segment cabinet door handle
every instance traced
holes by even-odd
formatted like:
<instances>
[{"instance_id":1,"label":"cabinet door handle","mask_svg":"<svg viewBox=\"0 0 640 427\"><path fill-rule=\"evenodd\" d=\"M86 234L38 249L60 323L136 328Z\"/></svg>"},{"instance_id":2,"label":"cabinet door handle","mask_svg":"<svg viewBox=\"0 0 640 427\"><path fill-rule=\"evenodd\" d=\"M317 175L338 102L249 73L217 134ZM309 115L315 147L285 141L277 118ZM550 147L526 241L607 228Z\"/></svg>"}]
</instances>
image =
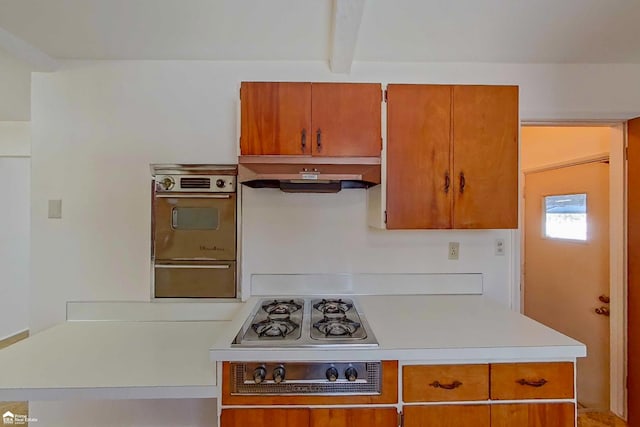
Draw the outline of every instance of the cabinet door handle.
<instances>
[{"instance_id":1,"label":"cabinet door handle","mask_svg":"<svg viewBox=\"0 0 640 427\"><path fill-rule=\"evenodd\" d=\"M306 146L306 129L302 129L301 134L301 151L304 152L305 152Z\"/></svg>"},{"instance_id":2,"label":"cabinet door handle","mask_svg":"<svg viewBox=\"0 0 640 427\"><path fill-rule=\"evenodd\" d=\"M463 384L462 383L456 380L449 384L443 384L438 381L435 381L428 385L435 388L440 388L448 390L452 390L457 388L461 386Z\"/></svg>"},{"instance_id":3,"label":"cabinet door handle","mask_svg":"<svg viewBox=\"0 0 640 427\"><path fill-rule=\"evenodd\" d=\"M547 380L543 378L537 381L530 381L523 378L516 381L519 384L523 386L540 387L544 386L548 381Z\"/></svg>"},{"instance_id":4,"label":"cabinet door handle","mask_svg":"<svg viewBox=\"0 0 640 427\"><path fill-rule=\"evenodd\" d=\"M322 148L321 135L321 129L319 128L316 133L316 135L317 151L320 152Z\"/></svg>"},{"instance_id":5,"label":"cabinet door handle","mask_svg":"<svg viewBox=\"0 0 640 427\"><path fill-rule=\"evenodd\" d=\"M446 172L445 175L445 181L444 192L447 193L449 192L450 186L450 177L449 172Z\"/></svg>"},{"instance_id":6,"label":"cabinet door handle","mask_svg":"<svg viewBox=\"0 0 640 427\"><path fill-rule=\"evenodd\" d=\"M466 180L463 172L461 172L460 175L460 188L459 192L462 193L464 192L464 189L466 185Z\"/></svg>"}]
</instances>

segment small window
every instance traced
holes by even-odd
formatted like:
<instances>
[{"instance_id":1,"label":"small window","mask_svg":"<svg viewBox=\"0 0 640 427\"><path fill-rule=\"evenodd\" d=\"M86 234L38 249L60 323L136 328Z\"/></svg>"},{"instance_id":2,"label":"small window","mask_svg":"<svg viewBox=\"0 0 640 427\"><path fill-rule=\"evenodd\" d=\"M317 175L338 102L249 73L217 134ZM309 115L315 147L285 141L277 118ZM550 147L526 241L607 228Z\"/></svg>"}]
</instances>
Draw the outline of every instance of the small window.
<instances>
[{"instance_id":1,"label":"small window","mask_svg":"<svg viewBox=\"0 0 640 427\"><path fill-rule=\"evenodd\" d=\"M544 232L546 237L558 239L563 239L585 241L587 240L587 194L575 194L546 196L544 199L545 221Z\"/></svg>"}]
</instances>

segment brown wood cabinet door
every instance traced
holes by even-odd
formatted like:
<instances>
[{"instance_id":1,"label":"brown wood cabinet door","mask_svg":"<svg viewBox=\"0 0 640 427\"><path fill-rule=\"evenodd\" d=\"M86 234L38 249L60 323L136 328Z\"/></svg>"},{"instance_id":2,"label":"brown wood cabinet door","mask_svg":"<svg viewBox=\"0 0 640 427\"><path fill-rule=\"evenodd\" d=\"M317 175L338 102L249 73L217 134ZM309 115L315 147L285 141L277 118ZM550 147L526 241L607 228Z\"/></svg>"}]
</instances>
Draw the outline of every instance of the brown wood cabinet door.
<instances>
[{"instance_id":1,"label":"brown wood cabinet door","mask_svg":"<svg viewBox=\"0 0 640 427\"><path fill-rule=\"evenodd\" d=\"M490 427L490 410L489 405L431 405L429 406L403 406L404 420L404 427Z\"/></svg>"},{"instance_id":2,"label":"brown wood cabinet door","mask_svg":"<svg viewBox=\"0 0 640 427\"><path fill-rule=\"evenodd\" d=\"M517 228L518 224L518 141L519 127L518 104L518 88L514 86L453 86L453 162L454 166L452 179L454 190L454 228L469 228L492 229Z\"/></svg>"},{"instance_id":3,"label":"brown wood cabinet door","mask_svg":"<svg viewBox=\"0 0 640 427\"><path fill-rule=\"evenodd\" d=\"M224 409L222 410L220 427L245 427L249 426L254 427L304 427L309 425L309 410L307 409L247 409Z\"/></svg>"},{"instance_id":4,"label":"brown wood cabinet door","mask_svg":"<svg viewBox=\"0 0 640 427\"><path fill-rule=\"evenodd\" d=\"M342 408L340 409L312 409L310 419L310 427L356 427L360 426L373 427L396 427L398 424L398 415L395 408Z\"/></svg>"},{"instance_id":5,"label":"brown wood cabinet door","mask_svg":"<svg viewBox=\"0 0 640 427\"><path fill-rule=\"evenodd\" d=\"M241 134L240 143L242 155L309 155L311 151L311 83L247 82L242 82L241 87Z\"/></svg>"},{"instance_id":6,"label":"brown wood cabinet door","mask_svg":"<svg viewBox=\"0 0 640 427\"><path fill-rule=\"evenodd\" d=\"M535 404L509 404L491 405L491 427L573 427L575 424L575 409L573 403L555 403Z\"/></svg>"},{"instance_id":7,"label":"brown wood cabinet door","mask_svg":"<svg viewBox=\"0 0 640 427\"><path fill-rule=\"evenodd\" d=\"M316 156L332 156L379 157L381 153L381 111L382 93L380 84L360 83L312 83L312 90L312 153Z\"/></svg>"},{"instance_id":8,"label":"brown wood cabinet door","mask_svg":"<svg viewBox=\"0 0 640 427\"><path fill-rule=\"evenodd\" d=\"M451 228L451 196L453 191L450 158L451 116L451 86L423 85L404 85L394 84L387 87L387 229L432 229Z\"/></svg>"},{"instance_id":9,"label":"brown wood cabinet door","mask_svg":"<svg viewBox=\"0 0 640 427\"><path fill-rule=\"evenodd\" d=\"M628 163L627 167L628 175L628 280L628 359L628 426L633 427L640 426L640 118L628 121Z\"/></svg>"}]
</instances>

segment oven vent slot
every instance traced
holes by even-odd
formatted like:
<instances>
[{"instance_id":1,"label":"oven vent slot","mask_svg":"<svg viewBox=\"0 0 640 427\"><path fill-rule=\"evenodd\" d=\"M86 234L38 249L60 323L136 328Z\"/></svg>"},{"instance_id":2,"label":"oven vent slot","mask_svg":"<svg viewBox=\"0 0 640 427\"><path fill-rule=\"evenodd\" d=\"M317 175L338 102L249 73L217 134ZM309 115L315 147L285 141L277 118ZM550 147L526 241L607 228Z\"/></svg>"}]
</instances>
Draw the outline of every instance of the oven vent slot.
<instances>
[{"instance_id":1,"label":"oven vent slot","mask_svg":"<svg viewBox=\"0 0 640 427\"><path fill-rule=\"evenodd\" d=\"M180 179L180 187L183 189L209 189L211 186L211 178L204 178L200 177L196 178L184 177Z\"/></svg>"}]
</instances>

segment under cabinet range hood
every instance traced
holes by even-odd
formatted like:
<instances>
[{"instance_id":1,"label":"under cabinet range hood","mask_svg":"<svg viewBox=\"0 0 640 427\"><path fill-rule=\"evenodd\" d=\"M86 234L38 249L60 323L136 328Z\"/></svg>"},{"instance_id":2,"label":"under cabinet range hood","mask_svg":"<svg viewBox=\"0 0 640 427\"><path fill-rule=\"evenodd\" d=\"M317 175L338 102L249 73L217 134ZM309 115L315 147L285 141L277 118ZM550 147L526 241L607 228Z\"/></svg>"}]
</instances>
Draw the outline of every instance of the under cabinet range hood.
<instances>
[{"instance_id":1,"label":"under cabinet range hood","mask_svg":"<svg viewBox=\"0 0 640 427\"><path fill-rule=\"evenodd\" d=\"M278 188L283 192L328 193L335 193L344 188L367 188L380 184L381 180L381 162L379 157L332 157L300 156L261 155L257 156L239 156L238 179L241 184L254 188Z\"/></svg>"}]
</instances>

